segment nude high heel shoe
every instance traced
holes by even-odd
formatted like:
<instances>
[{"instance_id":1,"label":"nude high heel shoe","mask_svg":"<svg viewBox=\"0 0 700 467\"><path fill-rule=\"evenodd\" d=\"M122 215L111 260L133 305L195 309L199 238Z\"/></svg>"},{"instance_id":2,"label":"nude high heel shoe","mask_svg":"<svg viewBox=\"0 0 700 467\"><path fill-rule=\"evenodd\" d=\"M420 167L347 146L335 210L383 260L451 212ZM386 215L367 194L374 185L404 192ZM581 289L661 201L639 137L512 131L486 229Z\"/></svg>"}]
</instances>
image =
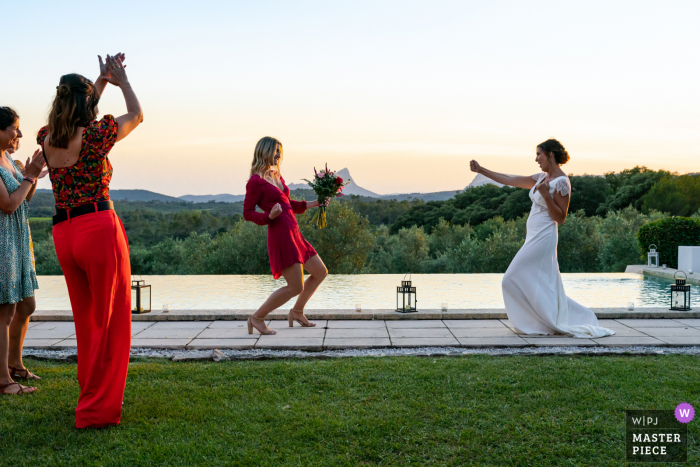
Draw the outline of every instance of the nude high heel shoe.
<instances>
[{"instance_id":1,"label":"nude high heel shoe","mask_svg":"<svg viewBox=\"0 0 700 467\"><path fill-rule=\"evenodd\" d=\"M260 333L262 335L272 335L276 334L276 331L275 331L268 329L267 330L263 328L262 329L255 324L253 320L258 320L257 318L252 318L254 317L250 316L247 321L248 328L248 332L249 334L253 334L253 328L257 329ZM264 326L264 319L259 319L262 321Z\"/></svg>"},{"instance_id":2,"label":"nude high heel shoe","mask_svg":"<svg viewBox=\"0 0 700 467\"><path fill-rule=\"evenodd\" d=\"M297 319L293 317L293 312L298 311L296 312L300 312L298 310L290 309L290 311L288 315L288 319L289 327L293 327L294 320L298 323L303 327L314 327L317 325L314 323L309 322L308 324L303 323L300 319ZM303 311L301 311L301 312L303 316Z\"/></svg>"}]
</instances>

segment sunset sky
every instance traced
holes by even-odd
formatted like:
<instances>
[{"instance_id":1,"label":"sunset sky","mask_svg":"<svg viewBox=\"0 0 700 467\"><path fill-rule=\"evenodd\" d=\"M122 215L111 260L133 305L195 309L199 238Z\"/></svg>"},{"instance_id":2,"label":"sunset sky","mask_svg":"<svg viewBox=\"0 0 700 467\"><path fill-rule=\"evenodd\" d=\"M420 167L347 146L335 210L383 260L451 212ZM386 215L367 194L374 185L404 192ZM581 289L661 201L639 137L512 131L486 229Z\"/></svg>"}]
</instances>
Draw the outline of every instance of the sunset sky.
<instances>
[{"instance_id":1,"label":"sunset sky","mask_svg":"<svg viewBox=\"0 0 700 467\"><path fill-rule=\"evenodd\" d=\"M107 3L26 0L3 4L3 43L0 105L12 106L20 115L24 139L18 157L25 159L35 147L35 133L43 125L60 76L75 71L94 80L98 74L97 54L126 53L127 72L144 110L145 122L109 154L115 170L112 188L146 189L170 195L244 193L255 141L266 135L278 137L286 148L283 169L287 183L298 182L324 163L337 170L347 166L360 186L379 193L427 192L463 189L473 178L468 161L475 159L488 168L509 173L535 174L535 146L551 136L562 140L572 157L565 172L600 174L640 165L684 173L700 171L700 27L700 1L687 1L383 1L126 1ZM100 112L118 115L126 111L120 90L110 85L100 103Z\"/></svg>"}]
</instances>

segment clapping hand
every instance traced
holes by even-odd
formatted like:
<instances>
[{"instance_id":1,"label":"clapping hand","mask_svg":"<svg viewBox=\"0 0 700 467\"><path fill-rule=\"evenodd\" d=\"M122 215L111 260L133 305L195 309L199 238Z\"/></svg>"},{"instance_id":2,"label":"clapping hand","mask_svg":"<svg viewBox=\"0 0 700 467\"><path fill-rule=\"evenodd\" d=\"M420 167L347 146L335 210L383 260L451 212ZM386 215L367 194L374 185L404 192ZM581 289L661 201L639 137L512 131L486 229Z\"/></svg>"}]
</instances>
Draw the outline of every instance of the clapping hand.
<instances>
[{"instance_id":1,"label":"clapping hand","mask_svg":"<svg viewBox=\"0 0 700 467\"><path fill-rule=\"evenodd\" d=\"M282 212L282 208L280 204L278 203L273 206L273 207L269 215L270 219L274 219L279 216Z\"/></svg>"},{"instance_id":2,"label":"clapping hand","mask_svg":"<svg viewBox=\"0 0 700 467\"><path fill-rule=\"evenodd\" d=\"M481 169L481 167L479 163L475 160L471 160L473 161L470 161L470 168L472 172L479 173Z\"/></svg>"},{"instance_id":3,"label":"clapping hand","mask_svg":"<svg viewBox=\"0 0 700 467\"><path fill-rule=\"evenodd\" d=\"M45 166L45 160L41 149L37 149L31 159L28 158L27 163L22 174L31 178L41 178L41 175Z\"/></svg>"},{"instance_id":4,"label":"clapping hand","mask_svg":"<svg viewBox=\"0 0 700 467\"><path fill-rule=\"evenodd\" d=\"M112 82L114 84L111 80L112 76L112 71L111 67L107 66L107 64L103 62L102 57L98 55L100 70L100 75L98 79L101 78L108 82ZM118 53L113 57L116 59L118 58L122 63L125 59L125 53ZM109 60L110 56L108 54L107 59ZM122 66L126 69L126 64Z\"/></svg>"},{"instance_id":5,"label":"clapping hand","mask_svg":"<svg viewBox=\"0 0 700 467\"><path fill-rule=\"evenodd\" d=\"M125 55L121 53L114 57L107 55L104 65L105 71L104 76L102 73L103 65L101 57L99 55L98 57L100 61L101 77L105 79L108 82L114 85L119 86L129 82L125 70L125 65L123 65L123 60L125 59Z\"/></svg>"},{"instance_id":6,"label":"clapping hand","mask_svg":"<svg viewBox=\"0 0 700 467\"><path fill-rule=\"evenodd\" d=\"M22 175L26 177L27 175L26 171L26 167L30 165L31 161L32 158L28 157L26 163L22 168L21 171ZM40 174L37 178L40 179L44 178L49 172L49 168L46 168L42 170ZM42 156L43 158L43 153Z\"/></svg>"}]
</instances>

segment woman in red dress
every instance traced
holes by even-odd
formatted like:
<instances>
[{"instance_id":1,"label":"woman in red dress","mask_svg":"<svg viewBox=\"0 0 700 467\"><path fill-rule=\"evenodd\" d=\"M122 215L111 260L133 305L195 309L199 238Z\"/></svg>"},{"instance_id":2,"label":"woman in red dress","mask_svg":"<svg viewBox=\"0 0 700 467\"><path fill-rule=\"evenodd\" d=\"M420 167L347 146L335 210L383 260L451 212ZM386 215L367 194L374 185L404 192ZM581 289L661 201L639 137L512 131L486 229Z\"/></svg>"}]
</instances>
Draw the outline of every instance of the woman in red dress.
<instances>
[{"instance_id":1,"label":"woman in red dress","mask_svg":"<svg viewBox=\"0 0 700 467\"><path fill-rule=\"evenodd\" d=\"M61 76L47 124L38 132L37 141L43 148L55 198L56 214L53 218L53 237L57 255L66 281L75 323L78 353L78 377L80 393L76 413L76 428L96 428L120 423L130 352L131 318L130 261L126 234L110 200L109 191L112 169L108 154L115 144L124 138L143 121L143 112L124 71L122 53L114 57L107 56L106 65L100 57L100 75L95 84L81 75L73 74ZM96 121L98 100L107 82L117 85L124 95L127 113L117 118L107 115Z\"/></svg>"},{"instance_id":2,"label":"woman in red dress","mask_svg":"<svg viewBox=\"0 0 700 467\"><path fill-rule=\"evenodd\" d=\"M313 327L304 314L305 305L328 274L326 267L314 248L304 239L299 229L295 216L304 212L309 208L318 207L320 202L297 201L289 199L290 191L280 173L280 167L283 151L282 145L276 138L264 137L256 145L250 178L247 184L243 210L244 219L260 225L268 225L268 250L271 269L275 279L283 276L288 285L274 291L260 308L248 319L248 332L252 335L254 326L261 334L269 335L277 333L266 326L264 319L268 314L294 297L298 296L296 303L289 313L288 317L289 327L295 321L304 327ZM304 281L303 270L309 273L309 277ZM256 206L260 207L263 212L256 212Z\"/></svg>"}]
</instances>

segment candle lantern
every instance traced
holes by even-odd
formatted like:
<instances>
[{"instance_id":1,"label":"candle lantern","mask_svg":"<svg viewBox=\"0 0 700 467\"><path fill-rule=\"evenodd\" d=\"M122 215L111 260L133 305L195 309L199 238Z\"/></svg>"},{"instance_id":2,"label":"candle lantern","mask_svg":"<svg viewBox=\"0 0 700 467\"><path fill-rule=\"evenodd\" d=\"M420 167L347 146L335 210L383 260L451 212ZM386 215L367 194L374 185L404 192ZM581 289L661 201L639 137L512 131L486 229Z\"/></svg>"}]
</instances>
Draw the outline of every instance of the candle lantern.
<instances>
[{"instance_id":1,"label":"candle lantern","mask_svg":"<svg viewBox=\"0 0 700 467\"><path fill-rule=\"evenodd\" d=\"M658 267L659 265L659 254L657 251L657 247L655 244L651 244L649 248L650 248L648 254L648 267Z\"/></svg>"},{"instance_id":2,"label":"candle lantern","mask_svg":"<svg viewBox=\"0 0 700 467\"><path fill-rule=\"evenodd\" d=\"M401 282L401 286L397 286L397 306L396 311L404 313L413 312L417 312L417 300L416 287L412 286L411 278L410 274L407 274ZM410 280L405 280L407 275Z\"/></svg>"},{"instance_id":3,"label":"candle lantern","mask_svg":"<svg viewBox=\"0 0 700 467\"><path fill-rule=\"evenodd\" d=\"M690 285L686 284L687 276L682 271L678 271L674 276L675 284L671 286L671 310L680 311L687 311L691 310L690 305ZM677 278L678 274L683 274L684 278Z\"/></svg>"},{"instance_id":4,"label":"candle lantern","mask_svg":"<svg viewBox=\"0 0 700 467\"><path fill-rule=\"evenodd\" d=\"M131 290L132 294L132 314L138 314L149 313L151 310L151 285L146 285L144 280L132 280Z\"/></svg>"}]
</instances>

